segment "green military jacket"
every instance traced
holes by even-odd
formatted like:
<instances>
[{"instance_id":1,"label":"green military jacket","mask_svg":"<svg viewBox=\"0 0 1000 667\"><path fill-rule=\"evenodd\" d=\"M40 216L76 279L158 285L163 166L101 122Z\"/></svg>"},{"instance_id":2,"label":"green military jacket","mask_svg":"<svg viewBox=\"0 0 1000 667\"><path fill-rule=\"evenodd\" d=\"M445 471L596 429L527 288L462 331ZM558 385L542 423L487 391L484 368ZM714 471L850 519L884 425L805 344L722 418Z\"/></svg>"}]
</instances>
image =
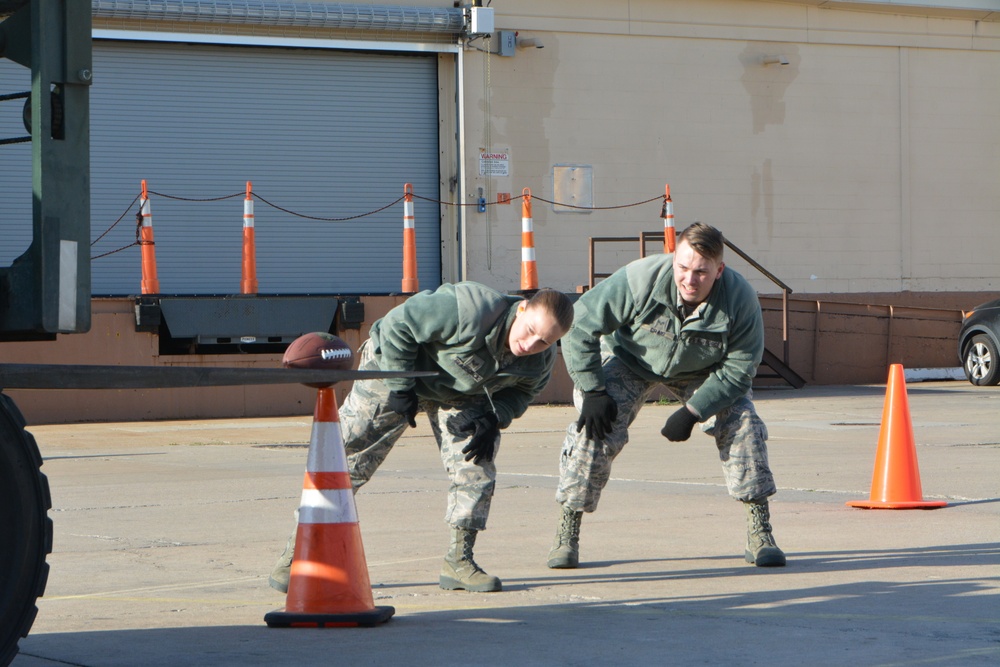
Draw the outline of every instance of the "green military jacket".
<instances>
[{"instance_id":1,"label":"green military jacket","mask_svg":"<svg viewBox=\"0 0 1000 667\"><path fill-rule=\"evenodd\" d=\"M570 376L581 391L592 391L605 388L601 364L600 341L605 335L613 353L636 374L651 382L705 380L686 404L702 421L731 405L749 390L764 350L764 330L759 301L754 290L741 275L727 267L715 284L706 302L684 321L677 309L678 298L672 267L672 255L659 254L632 262L581 296L576 302L574 325L563 341L563 354Z\"/></svg>"},{"instance_id":2,"label":"green military jacket","mask_svg":"<svg viewBox=\"0 0 1000 667\"><path fill-rule=\"evenodd\" d=\"M555 347L534 355L516 357L507 348L506 338L515 317L520 297L505 295L475 282L462 282L415 294L372 325L370 339L375 359L382 370L437 371L438 377L392 378L383 380L390 390L406 390L414 386L419 397L445 403L461 402L471 397L483 398L489 392L502 429L524 413L532 399L540 393L549 380L555 361Z\"/></svg>"}]
</instances>

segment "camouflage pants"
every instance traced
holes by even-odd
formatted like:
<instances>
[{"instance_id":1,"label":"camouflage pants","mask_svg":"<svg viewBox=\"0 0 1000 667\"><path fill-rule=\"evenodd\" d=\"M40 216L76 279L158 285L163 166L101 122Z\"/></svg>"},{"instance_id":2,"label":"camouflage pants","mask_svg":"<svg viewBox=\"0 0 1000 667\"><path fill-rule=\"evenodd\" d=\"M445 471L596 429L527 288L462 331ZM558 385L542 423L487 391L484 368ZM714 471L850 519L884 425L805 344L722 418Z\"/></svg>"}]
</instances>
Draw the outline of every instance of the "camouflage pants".
<instances>
[{"instance_id":1,"label":"camouflage pants","mask_svg":"<svg viewBox=\"0 0 1000 667\"><path fill-rule=\"evenodd\" d=\"M465 461L461 450L469 443L471 434L454 434L447 428L448 420L480 415L491 410L485 395L481 401L475 398L453 405L420 400L420 409L428 416L441 458L450 480L445 521L452 526L476 530L485 530L495 485L496 471L494 462L484 461L480 464ZM351 480L355 491L370 480L408 426L405 417L385 408L389 393L388 387L380 380L356 381L339 412ZM370 350L370 343L366 341L360 349L359 370L379 370ZM494 447L496 453L500 441L498 437Z\"/></svg>"},{"instance_id":2,"label":"camouflage pants","mask_svg":"<svg viewBox=\"0 0 1000 667\"><path fill-rule=\"evenodd\" d=\"M560 480L556 495L557 502L570 509L588 512L596 510L603 489L609 481L613 461L628 442L628 429L656 386L635 374L616 357L606 352L602 360L607 392L618 405L618 415L609 436L603 441L587 440L584 430L578 433L575 420L568 427L560 458ZM704 432L714 435L728 491L733 498L743 501L767 498L777 491L768 463L766 446L767 434L766 426L757 414L749 393L721 412L703 426ZM695 382L665 384L666 389L678 400L688 400L700 384ZM582 393L574 388L574 402L579 412L582 404Z\"/></svg>"}]
</instances>

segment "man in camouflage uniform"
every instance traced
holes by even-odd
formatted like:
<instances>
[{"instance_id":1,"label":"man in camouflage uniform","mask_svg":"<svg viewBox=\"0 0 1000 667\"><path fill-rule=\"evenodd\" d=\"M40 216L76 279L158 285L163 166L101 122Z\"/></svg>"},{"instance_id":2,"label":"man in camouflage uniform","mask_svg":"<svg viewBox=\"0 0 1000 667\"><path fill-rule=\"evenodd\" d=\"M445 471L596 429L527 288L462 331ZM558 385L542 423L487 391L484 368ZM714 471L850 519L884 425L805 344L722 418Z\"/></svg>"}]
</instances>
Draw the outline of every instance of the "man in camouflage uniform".
<instances>
[{"instance_id":1,"label":"man in camouflage uniform","mask_svg":"<svg viewBox=\"0 0 1000 667\"><path fill-rule=\"evenodd\" d=\"M628 428L657 385L663 385L682 405L668 419L661 432L669 441L686 441L696 423L715 421L703 430L714 435L729 495L745 504L748 521L745 561L764 567L785 565L785 557L772 536L767 498L777 492L766 454L767 431L751 400L751 384L764 349L763 323L758 298L746 280L723 263L724 239L718 229L696 222L681 233L674 253L635 260L586 293L576 302L574 326L563 342L563 356L574 385L574 402L580 413L579 420L570 424L561 452L559 485L556 496L563 512L548 562L550 568L576 568L579 561L579 532L583 512L594 512L611 472L612 462L628 441Z\"/></svg>"},{"instance_id":2,"label":"man in camouflage uniform","mask_svg":"<svg viewBox=\"0 0 1000 667\"><path fill-rule=\"evenodd\" d=\"M554 343L572 326L573 307L566 294L543 288L528 300L503 294L477 283L465 282L415 294L372 325L369 338L359 349L359 371L436 371L438 376L356 381L339 412L353 491L369 481L408 426L416 426L417 411L426 412L445 467L451 479L445 520L451 527L451 545L442 567L439 583L442 588L484 592L501 591L501 580L484 572L473 559L473 547L478 532L485 529L495 485L496 469L493 459L500 442L500 431L521 415L550 379L555 359ZM286 593L294 543L294 533L272 572L269 584Z\"/></svg>"}]
</instances>

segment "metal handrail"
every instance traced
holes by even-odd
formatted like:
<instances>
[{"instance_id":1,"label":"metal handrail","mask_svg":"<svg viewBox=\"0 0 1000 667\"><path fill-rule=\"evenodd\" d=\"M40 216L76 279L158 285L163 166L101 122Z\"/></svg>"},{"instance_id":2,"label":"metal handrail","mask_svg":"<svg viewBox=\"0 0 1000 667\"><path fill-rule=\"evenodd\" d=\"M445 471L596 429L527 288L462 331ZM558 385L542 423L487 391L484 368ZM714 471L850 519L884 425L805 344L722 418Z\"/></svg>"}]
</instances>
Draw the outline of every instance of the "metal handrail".
<instances>
[{"instance_id":1,"label":"metal handrail","mask_svg":"<svg viewBox=\"0 0 1000 667\"><path fill-rule=\"evenodd\" d=\"M736 253L773 283L780 288L782 295L782 324L783 362L789 366L790 353L789 332L789 310L788 295L792 293L792 288L786 284L736 246L726 239L724 244ZM609 277L611 273L599 273L595 271L595 247L596 243L611 242L623 243L634 242L639 242L640 257L646 257L646 245L648 241L664 241L664 232L648 232L642 231L638 237L590 237L589 250L589 289L594 287L596 279Z\"/></svg>"}]
</instances>

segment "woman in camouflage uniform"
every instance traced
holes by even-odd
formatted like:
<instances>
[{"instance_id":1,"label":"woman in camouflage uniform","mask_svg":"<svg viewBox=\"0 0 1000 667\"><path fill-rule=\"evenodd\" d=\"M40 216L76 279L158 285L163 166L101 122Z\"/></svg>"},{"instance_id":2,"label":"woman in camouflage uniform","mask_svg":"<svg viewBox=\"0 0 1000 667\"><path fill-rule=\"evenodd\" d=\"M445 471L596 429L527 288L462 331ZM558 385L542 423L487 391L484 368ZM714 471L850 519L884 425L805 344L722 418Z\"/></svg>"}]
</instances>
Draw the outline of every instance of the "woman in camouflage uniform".
<instances>
[{"instance_id":1,"label":"woman in camouflage uniform","mask_svg":"<svg viewBox=\"0 0 1000 667\"><path fill-rule=\"evenodd\" d=\"M477 283L462 282L415 294L372 325L369 338L359 349L359 370L410 371L436 371L438 376L356 381L339 412L354 491L369 481L408 426L416 426L416 414L422 410L428 417L443 463L451 479L445 520L451 527L451 544L440 573L441 588L486 592L502 590L501 580L483 571L472 558L477 532L485 529L495 485L496 468L493 460L500 443L500 431L524 413L532 399L540 393L549 380L555 360L554 343L570 329L574 310L568 296L551 289L540 290L527 300L504 294ZM286 590L294 540L294 534L272 573L269 583L279 590Z\"/></svg>"}]
</instances>

